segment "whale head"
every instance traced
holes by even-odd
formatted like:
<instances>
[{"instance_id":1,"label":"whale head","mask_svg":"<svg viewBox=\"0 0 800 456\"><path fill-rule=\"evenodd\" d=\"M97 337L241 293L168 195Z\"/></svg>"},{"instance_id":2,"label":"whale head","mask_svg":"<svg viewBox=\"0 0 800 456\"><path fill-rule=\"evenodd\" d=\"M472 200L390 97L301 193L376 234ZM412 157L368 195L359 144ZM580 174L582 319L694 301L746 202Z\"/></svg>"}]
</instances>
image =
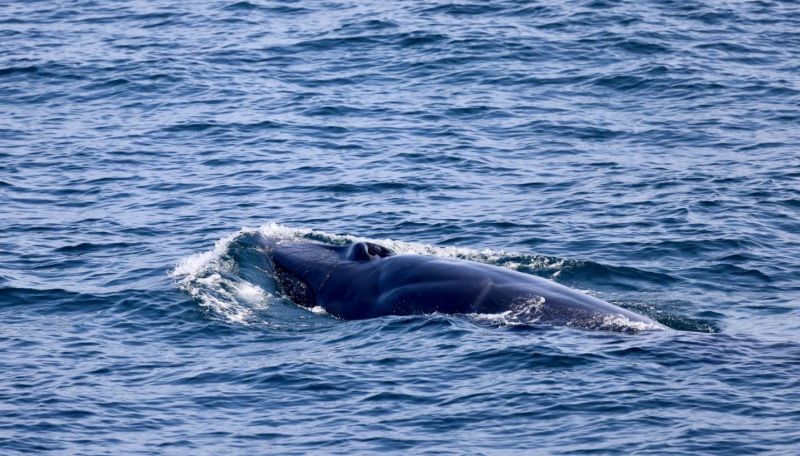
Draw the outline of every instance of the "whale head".
<instances>
[{"instance_id":1,"label":"whale head","mask_svg":"<svg viewBox=\"0 0 800 456\"><path fill-rule=\"evenodd\" d=\"M328 279L336 267L345 262L362 263L377 261L395 254L392 250L374 243L362 241L342 246L338 246L313 242L294 242L281 244L272 249L271 256L275 271L275 275L282 292L298 305L312 307L316 305L316 295Z\"/></svg>"}]
</instances>

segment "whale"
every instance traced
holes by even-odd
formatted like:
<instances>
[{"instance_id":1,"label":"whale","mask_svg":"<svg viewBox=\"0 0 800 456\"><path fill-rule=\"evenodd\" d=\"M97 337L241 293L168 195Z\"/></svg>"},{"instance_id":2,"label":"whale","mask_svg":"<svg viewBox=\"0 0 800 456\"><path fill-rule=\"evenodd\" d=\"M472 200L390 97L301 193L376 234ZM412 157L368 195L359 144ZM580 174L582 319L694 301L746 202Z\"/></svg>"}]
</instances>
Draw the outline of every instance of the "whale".
<instances>
[{"instance_id":1,"label":"whale","mask_svg":"<svg viewBox=\"0 0 800 456\"><path fill-rule=\"evenodd\" d=\"M653 329L664 328L652 319L547 279L501 267L466 260L414 254L396 254L393 250L372 242L355 242L345 245L334 245L313 241L293 241L276 244L269 253L279 291L297 305L308 308L320 307L331 316L345 320L360 320L392 315L447 314L494 314L510 312L525 316L529 321L549 325L573 326L583 328L608 328L610 320L631 323L626 328Z\"/></svg>"}]
</instances>

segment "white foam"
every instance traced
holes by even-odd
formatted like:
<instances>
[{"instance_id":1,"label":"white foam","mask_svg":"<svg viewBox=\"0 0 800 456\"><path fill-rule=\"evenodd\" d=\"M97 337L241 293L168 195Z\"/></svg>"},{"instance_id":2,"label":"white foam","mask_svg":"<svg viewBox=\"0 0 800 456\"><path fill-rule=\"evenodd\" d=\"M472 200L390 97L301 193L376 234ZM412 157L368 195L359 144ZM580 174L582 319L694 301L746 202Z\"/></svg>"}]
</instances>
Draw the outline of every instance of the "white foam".
<instances>
[{"instance_id":1,"label":"white foam","mask_svg":"<svg viewBox=\"0 0 800 456\"><path fill-rule=\"evenodd\" d=\"M244 227L237 235L245 233L258 232L263 236L270 238L285 240L298 239L313 234L317 234L327 236L332 236L322 232L316 232L310 229L300 228L293 228L284 226L273 222L269 222L255 229Z\"/></svg>"},{"instance_id":2,"label":"white foam","mask_svg":"<svg viewBox=\"0 0 800 456\"><path fill-rule=\"evenodd\" d=\"M228 250L230 244L239 236L244 233L246 229L244 228L238 232L233 233L217 241L212 250L191 255L178 261L176 267L171 271L169 275L174 278L180 278L188 276L196 275L220 259L224 253Z\"/></svg>"},{"instance_id":3,"label":"white foam","mask_svg":"<svg viewBox=\"0 0 800 456\"><path fill-rule=\"evenodd\" d=\"M235 285L236 297L243 301L248 303L255 307L260 308L266 307L267 299L271 295L265 290L258 286L248 282L243 281Z\"/></svg>"},{"instance_id":4,"label":"white foam","mask_svg":"<svg viewBox=\"0 0 800 456\"><path fill-rule=\"evenodd\" d=\"M501 313L485 314L480 314L476 313L468 315L471 319L499 326L512 326L522 324L514 318L513 311L509 310Z\"/></svg>"},{"instance_id":5,"label":"white foam","mask_svg":"<svg viewBox=\"0 0 800 456\"><path fill-rule=\"evenodd\" d=\"M312 313L314 313L318 315L328 315L327 311L322 307L320 306L315 306L309 309Z\"/></svg>"},{"instance_id":6,"label":"white foam","mask_svg":"<svg viewBox=\"0 0 800 456\"><path fill-rule=\"evenodd\" d=\"M211 250L188 256L180 260L169 274L175 280L178 287L187 292L199 303L200 307L232 323L247 324L252 317L254 309L266 307L272 295L260 287L236 276L232 272L236 266L226 255L229 250L230 244L243 234L252 232L253 230L245 228L217 241Z\"/></svg>"},{"instance_id":7,"label":"white foam","mask_svg":"<svg viewBox=\"0 0 800 456\"><path fill-rule=\"evenodd\" d=\"M595 327L596 329L616 331L625 330L639 331L660 330L667 330L668 328L661 324L656 322L634 321L623 315L609 315L603 317L599 325Z\"/></svg>"},{"instance_id":8,"label":"white foam","mask_svg":"<svg viewBox=\"0 0 800 456\"><path fill-rule=\"evenodd\" d=\"M541 317L545 302L545 298L540 296L535 296L524 300L518 303L513 305L511 309L500 313L488 314L469 314L470 318L475 320L503 326L509 326L530 325L539 321Z\"/></svg>"}]
</instances>

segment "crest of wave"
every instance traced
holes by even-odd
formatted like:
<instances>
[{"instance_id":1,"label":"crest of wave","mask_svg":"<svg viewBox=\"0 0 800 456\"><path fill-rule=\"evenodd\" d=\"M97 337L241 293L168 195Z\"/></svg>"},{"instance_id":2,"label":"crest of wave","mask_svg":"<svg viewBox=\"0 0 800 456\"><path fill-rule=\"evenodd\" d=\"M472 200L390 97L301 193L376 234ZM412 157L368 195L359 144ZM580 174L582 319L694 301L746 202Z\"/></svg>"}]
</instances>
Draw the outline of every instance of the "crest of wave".
<instances>
[{"instance_id":1,"label":"crest of wave","mask_svg":"<svg viewBox=\"0 0 800 456\"><path fill-rule=\"evenodd\" d=\"M194 254L179 260L169 274L176 282L178 287L192 296L203 309L230 322L246 324L253 318L254 310L266 308L271 299L275 299L273 295L258 285L248 282L237 275L237 266L229 254L231 244L242 235L241 231L227 236L217 241L211 250Z\"/></svg>"}]
</instances>

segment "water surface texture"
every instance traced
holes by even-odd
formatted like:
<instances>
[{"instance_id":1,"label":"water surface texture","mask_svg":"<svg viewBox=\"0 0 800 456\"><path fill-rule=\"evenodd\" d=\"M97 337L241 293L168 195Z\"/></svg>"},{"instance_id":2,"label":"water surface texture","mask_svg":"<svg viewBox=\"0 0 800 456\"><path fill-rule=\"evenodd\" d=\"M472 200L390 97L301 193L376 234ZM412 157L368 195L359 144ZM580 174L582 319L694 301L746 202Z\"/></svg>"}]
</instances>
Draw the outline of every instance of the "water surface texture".
<instances>
[{"instance_id":1,"label":"water surface texture","mask_svg":"<svg viewBox=\"0 0 800 456\"><path fill-rule=\"evenodd\" d=\"M0 453L113 454L421 454L797 454L800 446L800 7L795 2L595 1L546 2L194 1L0 1ZM594 331L521 323L502 316L413 316L346 322L286 302L263 269L262 237L338 242L369 238L408 252L472 259L552 279L653 318L670 329L654 331Z\"/></svg>"}]
</instances>

